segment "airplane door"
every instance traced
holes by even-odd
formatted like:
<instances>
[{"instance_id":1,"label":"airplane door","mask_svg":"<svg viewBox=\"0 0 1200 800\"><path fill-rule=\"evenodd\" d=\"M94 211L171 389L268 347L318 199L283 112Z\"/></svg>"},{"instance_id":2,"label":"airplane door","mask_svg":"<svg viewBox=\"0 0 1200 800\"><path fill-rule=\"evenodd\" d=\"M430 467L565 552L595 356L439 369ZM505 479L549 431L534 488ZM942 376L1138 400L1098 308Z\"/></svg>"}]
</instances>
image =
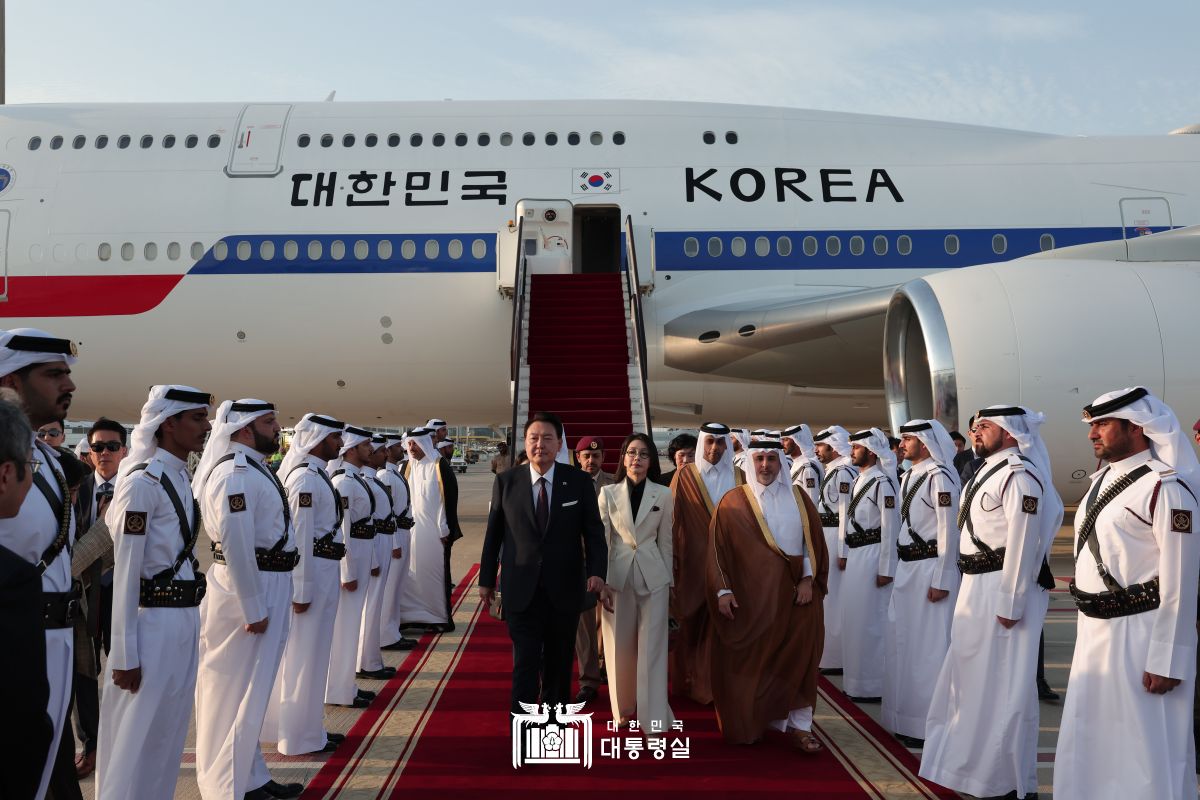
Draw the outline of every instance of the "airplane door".
<instances>
[{"instance_id":1,"label":"airplane door","mask_svg":"<svg viewBox=\"0 0 1200 800\"><path fill-rule=\"evenodd\" d=\"M0 286L0 302L7 302L9 295L9 274L7 262L7 241L9 226L10 212L6 210L0 212L0 262L4 263L0 272L3 276Z\"/></svg>"},{"instance_id":2,"label":"airplane door","mask_svg":"<svg viewBox=\"0 0 1200 800\"><path fill-rule=\"evenodd\" d=\"M1168 201L1160 197L1142 197L1138 198L1121 198L1120 203L1124 240L1171 229L1172 225L1171 212Z\"/></svg>"},{"instance_id":3,"label":"airplane door","mask_svg":"<svg viewBox=\"0 0 1200 800\"><path fill-rule=\"evenodd\" d=\"M273 176L281 173L280 157L286 123L292 105L280 104L255 104L245 106L239 120L237 134L234 141L227 170L229 176Z\"/></svg>"}]
</instances>

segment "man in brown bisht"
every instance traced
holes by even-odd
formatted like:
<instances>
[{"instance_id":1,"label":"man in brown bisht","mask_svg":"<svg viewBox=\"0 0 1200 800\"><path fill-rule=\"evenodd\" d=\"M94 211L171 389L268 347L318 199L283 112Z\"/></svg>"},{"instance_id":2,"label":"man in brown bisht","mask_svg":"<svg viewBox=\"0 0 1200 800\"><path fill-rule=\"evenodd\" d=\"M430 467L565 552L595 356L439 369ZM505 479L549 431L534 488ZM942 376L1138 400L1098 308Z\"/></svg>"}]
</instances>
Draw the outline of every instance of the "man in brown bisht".
<instances>
[{"instance_id":1,"label":"man in brown bisht","mask_svg":"<svg viewBox=\"0 0 1200 800\"><path fill-rule=\"evenodd\" d=\"M669 681L674 694L685 695L702 704L713 702L709 675L710 663L710 628L706 581L709 556L709 528L714 510L726 492L745 483L744 473L734 466L729 427L723 424L708 422L699 429L696 461L678 469L671 485L674 500L673 521L674 584L670 602L671 617L679 627L670 644L669 663Z\"/></svg>"},{"instance_id":2,"label":"man in brown bisht","mask_svg":"<svg viewBox=\"0 0 1200 800\"><path fill-rule=\"evenodd\" d=\"M816 507L803 491L791 483L780 440L766 439L750 443L748 451L754 478L738 490L728 492L718 504L711 526L712 554L708 570L708 604L713 621L712 691L719 724L727 743L747 744L759 741L769 727L789 734L793 747L809 755L823 748L811 730L824 632L823 599L827 591L828 555Z\"/></svg>"}]
</instances>

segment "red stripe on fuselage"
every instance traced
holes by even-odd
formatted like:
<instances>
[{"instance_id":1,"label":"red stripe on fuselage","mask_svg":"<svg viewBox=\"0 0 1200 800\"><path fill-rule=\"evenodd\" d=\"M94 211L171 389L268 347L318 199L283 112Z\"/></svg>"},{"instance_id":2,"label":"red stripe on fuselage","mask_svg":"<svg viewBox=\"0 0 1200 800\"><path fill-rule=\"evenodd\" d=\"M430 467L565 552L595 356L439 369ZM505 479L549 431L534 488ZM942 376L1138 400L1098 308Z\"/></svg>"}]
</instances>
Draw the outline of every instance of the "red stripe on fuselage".
<instances>
[{"instance_id":1,"label":"red stripe on fuselage","mask_svg":"<svg viewBox=\"0 0 1200 800\"><path fill-rule=\"evenodd\" d=\"M0 318L19 318L132 315L146 312L158 306L179 282L183 274L170 275L70 276L9 276L7 302L0 302Z\"/></svg>"}]
</instances>

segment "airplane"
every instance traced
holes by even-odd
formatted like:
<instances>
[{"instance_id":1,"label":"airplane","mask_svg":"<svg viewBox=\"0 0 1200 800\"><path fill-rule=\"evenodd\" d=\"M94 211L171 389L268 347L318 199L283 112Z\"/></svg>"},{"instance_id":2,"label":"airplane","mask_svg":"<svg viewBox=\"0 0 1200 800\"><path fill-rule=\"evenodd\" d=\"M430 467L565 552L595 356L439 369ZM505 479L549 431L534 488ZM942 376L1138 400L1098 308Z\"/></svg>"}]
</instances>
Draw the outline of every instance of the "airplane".
<instances>
[{"instance_id":1,"label":"airplane","mask_svg":"<svg viewBox=\"0 0 1200 800\"><path fill-rule=\"evenodd\" d=\"M1186 424L1200 414L1200 363L1188 345L1200 283L1199 204L1200 136L1073 137L910 119L756 106L650 101L447 102L22 105L0 107L0 251L4 259L0 328L35 326L79 342L75 416L134 419L150 384L182 381L224 397L257 396L277 401L284 424L313 409L364 424L393 425L437 415L457 422L504 423L512 409L509 338L520 256L577 272L618 270L636 246L653 424L691 427L710 419L755 425L839 423L852 429L936 416L953 429L985 403L1020 403L1045 412L1059 490L1077 498L1096 466L1077 415L1102 391L1143 383L1174 406Z\"/></svg>"}]
</instances>

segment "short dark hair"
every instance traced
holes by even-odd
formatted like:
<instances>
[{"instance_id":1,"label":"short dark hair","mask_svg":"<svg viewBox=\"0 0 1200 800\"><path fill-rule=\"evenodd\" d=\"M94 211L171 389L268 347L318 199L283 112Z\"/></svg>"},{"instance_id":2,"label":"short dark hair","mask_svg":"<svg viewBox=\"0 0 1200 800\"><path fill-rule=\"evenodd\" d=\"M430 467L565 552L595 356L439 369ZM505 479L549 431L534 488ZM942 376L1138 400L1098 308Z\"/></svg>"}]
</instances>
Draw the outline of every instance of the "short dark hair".
<instances>
[{"instance_id":1,"label":"short dark hair","mask_svg":"<svg viewBox=\"0 0 1200 800\"><path fill-rule=\"evenodd\" d=\"M673 461L675 456L678 451L688 449L695 449L698 445L698 437L690 433L681 433L669 441L668 448L668 458Z\"/></svg>"},{"instance_id":2,"label":"short dark hair","mask_svg":"<svg viewBox=\"0 0 1200 800\"><path fill-rule=\"evenodd\" d=\"M26 415L16 404L0 398L0 463L15 463L18 480L24 480L26 463L31 458L33 431Z\"/></svg>"},{"instance_id":3,"label":"short dark hair","mask_svg":"<svg viewBox=\"0 0 1200 800\"><path fill-rule=\"evenodd\" d=\"M88 431L87 436L87 440L90 446L94 434L99 431L104 431L117 433L123 446L127 446L127 432L124 426L114 420L104 417L99 417L93 424Z\"/></svg>"},{"instance_id":4,"label":"short dark hair","mask_svg":"<svg viewBox=\"0 0 1200 800\"><path fill-rule=\"evenodd\" d=\"M619 451L621 457L613 481L620 483L626 476L624 461L624 454L630 444L636 441L644 443L650 452L650 459L647 480L658 483L661 477L661 469L659 463L659 453L650 436L644 433L634 432L625 438Z\"/></svg>"},{"instance_id":5,"label":"short dark hair","mask_svg":"<svg viewBox=\"0 0 1200 800\"><path fill-rule=\"evenodd\" d=\"M950 438L956 442L960 442L965 443L966 441L964 436L957 430L949 431Z\"/></svg>"},{"instance_id":6,"label":"short dark hair","mask_svg":"<svg viewBox=\"0 0 1200 800\"><path fill-rule=\"evenodd\" d=\"M562 440L564 433L563 424L560 418L552 412L540 411L532 413L526 425L526 430L533 422L542 422L550 424L554 427L558 438Z\"/></svg>"}]
</instances>

